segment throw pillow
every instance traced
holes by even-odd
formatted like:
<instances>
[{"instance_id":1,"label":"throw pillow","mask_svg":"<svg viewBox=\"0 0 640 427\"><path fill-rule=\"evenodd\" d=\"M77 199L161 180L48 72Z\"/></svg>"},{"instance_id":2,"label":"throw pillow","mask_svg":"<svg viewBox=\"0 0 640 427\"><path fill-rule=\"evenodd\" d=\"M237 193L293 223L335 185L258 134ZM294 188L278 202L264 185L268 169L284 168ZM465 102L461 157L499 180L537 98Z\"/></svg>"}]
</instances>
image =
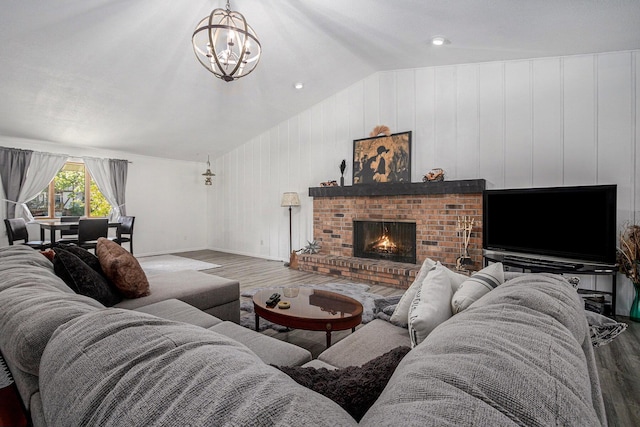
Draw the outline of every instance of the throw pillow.
<instances>
[{"instance_id":1,"label":"throw pillow","mask_svg":"<svg viewBox=\"0 0 640 427\"><path fill-rule=\"evenodd\" d=\"M495 263L488 266L474 274L461 284L457 292L455 292L451 301L451 308L454 315L466 309L474 302L504 282L504 269L502 263Z\"/></svg>"},{"instance_id":2,"label":"throw pillow","mask_svg":"<svg viewBox=\"0 0 640 427\"><path fill-rule=\"evenodd\" d=\"M628 326L626 323L621 323L600 314L585 309L585 314L589 325L590 337L592 344L595 348L608 344L620 334L626 330Z\"/></svg>"},{"instance_id":3,"label":"throw pillow","mask_svg":"<svg viewBox=\"0 0 640 427\"><path fill-rule=\"evenodd\" d=\"M447 269L438 262L434 268L427 274L422 285L412 301L409 311L408 318L408 327L412 345L412 348L422 342L429 334L437 326L451 317L450 301L453 294Z\"/></svg>"},{"instance_id":4,"label":"throw pillow","mask_svg":"<svg viewBox=\"0 0 640 427\"><path fill-rule=\"evenodd\" d=\"M326 368L275 366L284 372L298 383L333 400L349 413L356 421L360 420L377 399L385 387L400 361L410 351L410 347L402 346L394 349L358 367L354 366L330 371Z\"/></svg>"},{"instance_id":5,"label":"throw pillow","mask_svg":"<svg viewBox=\"0 0 640 427\"><path fill-rule=\"evenodd\" d=\"M57 253L54 259L54 272L72 289L77 293L83 295L93 298L105 306L109 307L114 305L123 300L118 293L104 277L91 268L75 255L67 251L62 250Z\"/></svg>"},{"instance_id":6,"label":"throw pillow","mask_svg":"<svg viewBox=\"0 0 640 427\"><path fill-rule=\"evenodd\" d=\"M104 276L104 274L97 256L93 254L86 249L75 245L67 244L69 245L57 245L53 250L58 252L64 250L69 252L75 255L79 258L86 264L101 275Z\"/></svg>"},{"instance_id":7,"label":"throw pillow","mask_svg":"<svg viewBox=\"0 0 640 427\"><path fill-rule=\"evenodd\" d=\"M148 295L150 292L148 280L138 261L132 254L116 243L106 238L102 237L97 240L96 252L102 268L106 276L126 298L136 298Z\"/></svg>"},{"instance_id":8,"label":"throw pillow","mask_svg":"<svg viewBox=\"0 0 640 427\"><path fill-rule=\"evenodd\" d=\"M45 249L47 250L40 251L40 253L52 262L55 256L55 252L51 249Z\"/></svg>"},{"instance_id":9,"label":"throw pillow","mask_svg":"<svg viewBox=\"0 0 640 427\"><path fill-rule=\"evenodd\" d=\"M435 266L436 262L430 258L426 258L416 276L416 278L410 287L405 291L397 305L389 321L397 326L403 327L407 327L409 308L414 298L416 293L421 286L428 272Z\"/></svg>"}]
</instances>

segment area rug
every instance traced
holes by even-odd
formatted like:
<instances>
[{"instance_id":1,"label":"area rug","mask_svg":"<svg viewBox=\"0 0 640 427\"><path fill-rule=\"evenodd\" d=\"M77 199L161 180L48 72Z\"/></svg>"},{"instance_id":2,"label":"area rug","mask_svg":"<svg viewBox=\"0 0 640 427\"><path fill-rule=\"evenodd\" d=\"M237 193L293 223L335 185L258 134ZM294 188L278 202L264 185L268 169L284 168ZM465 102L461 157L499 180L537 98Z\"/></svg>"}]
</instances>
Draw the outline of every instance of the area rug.
<instances>
[{"instance_id":1,"label":"area rug","mask_svg":"<svg viewBox=\"0 0 640 427\"><path fill-rule=\"evenodd\" d=\"M356 283L350 284L330 283L328 284L306 284L296 285L296 287L301 287L332 291L355 299L363 305L363 310L362 323L367 323L377 318L388 319L392 313L401 297L400 295L387 297L367 292L371 289L369 285ZM264 288L254 288L242 292L240 296L245 297L240 305L241 314L240 325L255 330L255 317L253 307L253 303L251 297ZM259 332L269 328L278 331L286 331L290 329L273 323L261 318Z\"/></svg>"},{"instance_id":2,"label":"area rug","mask_svg":"<svg viewBox=\"0 0 640 427\"><path fill-rule=\"evenodd\" d=\"M147 276L150 276L170 272L186 270L205 270L220 267L220 265L178 256L170 255L160 255L158 256L153 256L137 258L138 261Z\"/></svg>"}]
</instances>

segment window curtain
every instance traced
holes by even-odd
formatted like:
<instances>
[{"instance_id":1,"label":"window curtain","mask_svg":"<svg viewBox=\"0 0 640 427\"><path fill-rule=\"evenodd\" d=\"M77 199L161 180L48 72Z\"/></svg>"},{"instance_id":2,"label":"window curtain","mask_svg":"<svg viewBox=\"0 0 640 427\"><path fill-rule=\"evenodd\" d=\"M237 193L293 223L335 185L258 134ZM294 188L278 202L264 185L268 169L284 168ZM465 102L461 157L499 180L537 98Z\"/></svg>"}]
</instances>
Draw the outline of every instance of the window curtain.
<instances>
[{"instance_id":1,"label":"window curtain","mask_svg":"<svg viewBox=\"0 0 640 427\"><path fill-rule=\"evenodd\" d=\"M27 171L27 176L23 186L17 199L17 203L15 217L22 217L29 221L35 220L26 204L26 203L40 194L44 188L48 186L51 181L65 164L68 159L67 155L54 154L39 152L33 152L30 165Z\"/></svg>"},{"instance_id":2,"label":"window curtain","mask_svg":"<svg viewBox=\"0 0 640 427\"><path fill-rule=\"evenodd\" d=\"M112 184L114 188L115 198L119 211L119 215L126 215L126 208L125 193L128 170L128 161L122 160L111 159L109 160Z\"/></svg>"},{"instance_id":3,"label":"window curtain","mask_svg":"<svg viewBox=\"0 0 640 427\"><path fill-rule=\"evenodd\" d=\"M0 176L4 190L6 211L5 209L5 217L10 219L15 217L16 210L15 207L18 202L20 193L27 178L27 173L32 157L33 151L0 147Z\"/></svg>"},{"instance_id":4,"label":"window curtain","mask_svg":"<svg viewBox=\"0 0 640 427\"><path fill-rule=\"evenodd\" d=\"M125 200L125 191L128 165L128 161L124 160L104 159L90 158L82 158L91 175L102 193L112 207L110 215L110 220L116 220L122 215L126 215Z\"/></svg>"}]
</instances>

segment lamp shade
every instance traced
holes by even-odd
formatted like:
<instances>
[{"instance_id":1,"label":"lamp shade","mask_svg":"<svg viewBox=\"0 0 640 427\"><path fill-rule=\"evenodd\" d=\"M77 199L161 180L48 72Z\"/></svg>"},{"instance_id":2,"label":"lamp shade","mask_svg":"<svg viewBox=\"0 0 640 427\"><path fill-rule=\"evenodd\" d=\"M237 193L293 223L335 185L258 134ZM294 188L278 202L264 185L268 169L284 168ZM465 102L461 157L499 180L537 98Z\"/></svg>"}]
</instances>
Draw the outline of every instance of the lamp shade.
<instances>
[{"instance_id":1,"label":"lamp shade","mask_svg":"<svg viewBox=\"0 0 640 427\"><path fill-rule=\"evenodd\" d=\"M281 206L282 207L300 206L300 200L297 192L285 192L282 197Z\"/></svg>"}]
</instances>

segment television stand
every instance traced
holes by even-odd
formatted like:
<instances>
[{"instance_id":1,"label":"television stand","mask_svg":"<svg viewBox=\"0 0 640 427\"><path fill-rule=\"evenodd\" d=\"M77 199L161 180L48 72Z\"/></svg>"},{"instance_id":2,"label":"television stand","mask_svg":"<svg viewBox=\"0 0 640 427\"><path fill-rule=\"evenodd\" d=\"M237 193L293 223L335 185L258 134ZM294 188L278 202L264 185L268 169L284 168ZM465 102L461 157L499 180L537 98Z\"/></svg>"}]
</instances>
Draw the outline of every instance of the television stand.
<instances>
[{"instance_id":1,"label":"television stand","mask_svg":"<svg viewBox=\"0 0 640 427\"><path fill-rule=\"evenodd\" d=\"M599 275L610 276L612 283L612 292L590 290L586 289L578 289L578 293L582 294L583 298L587 295L591 296L598 295L605 297L609 296L611 300L611 311L610 316L615 318L616 308L616 276L618 269L616 265L591 264L585 263L557 260L541 259L523 256L488 252L486 250L483 256L485 266L493 262L500 262L504 265L520 269L524 272L539 273L571 274L590 275L597 276Z\"/></svg>"}]
</instances>

